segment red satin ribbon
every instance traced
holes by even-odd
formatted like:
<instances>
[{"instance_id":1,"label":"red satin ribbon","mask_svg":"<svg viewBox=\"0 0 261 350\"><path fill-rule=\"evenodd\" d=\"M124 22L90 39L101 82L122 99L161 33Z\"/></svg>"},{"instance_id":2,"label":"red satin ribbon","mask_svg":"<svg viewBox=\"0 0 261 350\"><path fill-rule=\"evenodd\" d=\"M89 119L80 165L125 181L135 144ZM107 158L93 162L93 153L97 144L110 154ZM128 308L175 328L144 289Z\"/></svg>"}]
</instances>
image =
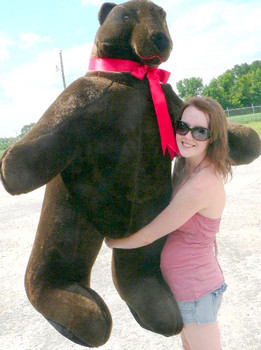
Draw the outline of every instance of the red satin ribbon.
<instances>
[{"instance_id":1,"label":"red satin ribbon","mask_svg":"<svg viewBox=\"0 0 261 350\"><path fill-rule=\"evenodd\" d=\"M172 160L176 152L180 157L180 153L177 146L169 114L165 97L160 82L166 84L169 77L170 73L164 70L157 68L149 67L146 65L142 65L137 62L128 60L105 58L90 58L89 70L99 71L122 72L128 72L137 78L143 80L146 73L149 82L152 98L154 105L158 123L162 146L163 154L164 156L167 148Z\"/></svg>"}]
</instances>

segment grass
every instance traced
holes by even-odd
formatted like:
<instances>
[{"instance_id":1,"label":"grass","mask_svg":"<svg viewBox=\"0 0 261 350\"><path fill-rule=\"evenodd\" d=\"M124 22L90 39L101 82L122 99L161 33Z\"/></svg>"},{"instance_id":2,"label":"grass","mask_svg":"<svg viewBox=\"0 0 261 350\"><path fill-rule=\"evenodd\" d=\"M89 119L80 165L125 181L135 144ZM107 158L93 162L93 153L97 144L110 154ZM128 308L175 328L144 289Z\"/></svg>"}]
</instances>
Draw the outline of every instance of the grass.
<instances>
[{"instance_id":1,"label":"grass","mask_svg":"<svg viewBox=\"0 0 261 350\"><path fill-rule=\"evenodd\" d=\"M252 122L247 124L247 126L251 127L253 129L258 133L259 137L261 137L261 121L256 121L258 122Z\"/></svg>"},{"instance_id":2,"label":"grass","mask_svg":"<svg viewBox=\"0 0 261 350\"><path fill-rule=\"evenodd\" d=\"M257 114L253 114L241 115L228 117L228 120L233 122L243 124L247 124L252 122L261 121L261 113L255 113Z\"/></svg>"},{"instance_id":3,"label":"grass","mask_svg":"<svg viewBox=\"0 0 261 350\"><path fill-rule=\"evenodd\" d=\"M237 116L228 117L228 119L229 121L241 124L248 124L246 125L254 129L258 134L261 138L261 113L255 113L257 114L252 114Z\"/></svg>"}]
</instances>

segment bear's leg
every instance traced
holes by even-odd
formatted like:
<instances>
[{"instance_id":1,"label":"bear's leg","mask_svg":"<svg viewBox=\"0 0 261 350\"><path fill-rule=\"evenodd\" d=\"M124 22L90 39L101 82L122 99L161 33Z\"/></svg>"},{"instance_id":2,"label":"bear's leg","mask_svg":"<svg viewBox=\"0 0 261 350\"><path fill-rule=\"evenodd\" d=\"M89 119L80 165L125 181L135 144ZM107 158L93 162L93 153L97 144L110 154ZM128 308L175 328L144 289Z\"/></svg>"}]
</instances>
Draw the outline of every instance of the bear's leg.
<instances>
[{"instance_id":1,"label":"bear's leg","mask_svg":"<svg viewBox=\"0 0 261 350\"><path fill-rule=\"evenodd\" d=\"M157 242L150 246L139 249L131 250L121 250L114 249L113 258L113 276L115 285L121 297L126 302L137 322L144 328L157 333L167 336L171 336L177 334L182 330L183 324L182 318L177 304L171 292L162 277L159 267L159 253L161 250L158 245L161 243Z\"/></svg>"},{"instance_id":2,"label":"bear's leg","mask_svg":"<svg viewBox=\"0 0 261 350\"><path fill-rule=\"evenodd\" d=\"M97 347L102 345L109 339L112 323L110 312L101 297L90 288L90 275L92 267L102 244L103 238L85 218L78 203L70 196L60 177L56 177L47 187L37 234L28 265L25 278L25 286L28 297L34 307L64 336L79 344L90 347Z\"/></svg>"}]
</instances>

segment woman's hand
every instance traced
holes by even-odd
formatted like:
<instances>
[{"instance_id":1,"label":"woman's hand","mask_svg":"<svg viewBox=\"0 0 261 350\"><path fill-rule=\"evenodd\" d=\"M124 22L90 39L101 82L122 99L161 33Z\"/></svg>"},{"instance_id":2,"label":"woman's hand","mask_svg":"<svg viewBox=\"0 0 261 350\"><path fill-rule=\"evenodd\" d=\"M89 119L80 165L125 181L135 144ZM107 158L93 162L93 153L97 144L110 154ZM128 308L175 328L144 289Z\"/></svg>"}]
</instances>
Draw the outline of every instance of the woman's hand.
<instances>
[{"instance_id":1,"label":"woman's hand","mask_svg":"<svg viewBox=\"0 0 261 350\"><path fill-rule=\"evenodd\" d=\"M143 229L127 237L120 238L114 239L107 237L106 236L105 241L106 245L110 248L125 249L133 249L141 247L147 245L151 243L149 240L145 240L142 233L144 229Z\"/></svg>"}]
</instances>

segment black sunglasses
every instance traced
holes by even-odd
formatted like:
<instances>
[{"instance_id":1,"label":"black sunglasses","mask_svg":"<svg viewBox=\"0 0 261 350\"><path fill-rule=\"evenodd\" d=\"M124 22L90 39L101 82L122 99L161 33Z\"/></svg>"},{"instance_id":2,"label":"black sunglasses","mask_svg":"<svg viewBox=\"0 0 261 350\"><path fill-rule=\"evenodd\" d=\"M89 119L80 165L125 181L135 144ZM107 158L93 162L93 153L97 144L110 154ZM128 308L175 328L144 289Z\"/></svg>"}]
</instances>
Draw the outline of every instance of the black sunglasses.
<instances>
[{"instance_id":1,"label":"black sunglasses","mask_svg":"<svg viewBox=\"0 0 261 350\"><path fill-rule=\"evenodd\" d=\"M197 140L200 141L205 141L209 138L211 137L212 133L209 129L202 127L198 126L198 127L191 128L184 122L180 120L176 122L176 127L175 129L177 134L181 135L185 135L190 131L191 131L192 137Z\"/></svg>"}]
</instances>

